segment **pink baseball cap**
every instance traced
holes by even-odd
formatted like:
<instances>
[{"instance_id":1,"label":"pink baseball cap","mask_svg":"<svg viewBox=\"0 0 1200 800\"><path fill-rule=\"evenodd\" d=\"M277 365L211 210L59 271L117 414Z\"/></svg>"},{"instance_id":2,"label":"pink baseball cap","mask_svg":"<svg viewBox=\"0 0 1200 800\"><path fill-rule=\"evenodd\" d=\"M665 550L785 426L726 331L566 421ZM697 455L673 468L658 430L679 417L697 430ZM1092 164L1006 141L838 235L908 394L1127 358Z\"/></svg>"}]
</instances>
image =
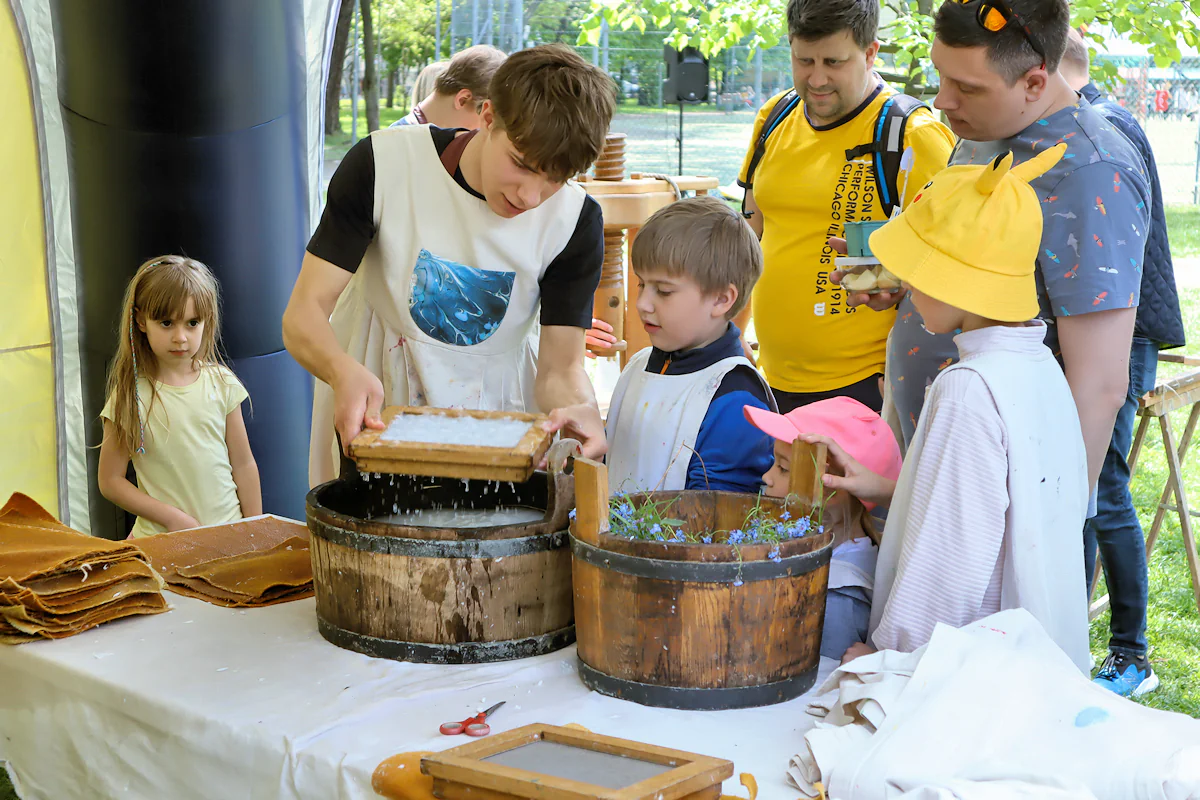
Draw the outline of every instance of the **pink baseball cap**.
<instances>
[{"instance_id":1,"label":"pink baseball cap","mask_svg":"<svg viewBox=\"0 0 1200 800\"><path fill-rule=\"evenodd\" d=\"M834 397L797 408L785 415L746 405L743 411L747 420L760 430L778 440L789 443L793 441L801 434L823 435L833 440L853 458L868 469L893 481L898 478L902 464L902 457L893 432L880 415L858 401L848 397Z\"/></svg>"}]
</instances>

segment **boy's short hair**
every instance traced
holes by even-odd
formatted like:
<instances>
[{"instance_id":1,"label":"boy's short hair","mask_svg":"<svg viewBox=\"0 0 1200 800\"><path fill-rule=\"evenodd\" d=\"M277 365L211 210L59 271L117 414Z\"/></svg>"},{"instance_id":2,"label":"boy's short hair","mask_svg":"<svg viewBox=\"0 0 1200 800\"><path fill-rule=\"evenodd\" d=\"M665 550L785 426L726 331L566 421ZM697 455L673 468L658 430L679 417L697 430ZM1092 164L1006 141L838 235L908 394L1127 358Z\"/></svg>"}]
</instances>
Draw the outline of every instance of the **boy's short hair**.
<instances>
[{"instance_id":1,"label":"boy's short hair","mask_svg":"<svg viewBox=\"0 0 1200 800\"><path fill-rule=\"evenodd\" d=\"M1011 86L1026 73L1042 63L1042 58L1033 48L1016 22L1012 22L1000 31L992 32L982 27L977 20L978 7L974 4L966 5L956 2L943 2L935 14L934 29L936 38L951 47L985 47L990 62L994 68ZM1057 71L1066 49L1070 19L1068 0L1007 0L1008 6L1028 23L1030 30L1044 49L1046 70L1051 73Z\"/></svg>"},{"instance_id":2,"label":"boy's short hair","mask_svg":"<svg viewBox=\"0 0 1200 800\"><path fill-rule=\"evenodd\" d=\"M616 86L609 74L583 60L573 49L561 44L547 44L513 53L497 71L490 86L490 99L497 128L506 132L513 145L533 168L560 182L586 171L601 152L615 108Z\"/></svg>"},{"instance_id":3,"label":"boy's short hair","mask_svg":"<svg viewBox=\"0 0 1200 800\"><path fill-rule=\"evenodd\" d=\"M703 195L678 201L655 212L638 232L630 252L631 267L636 271L661 270L672 276L686 276L695 281L706 294L716 293L731 284L738 290L737 300L726 316L731 320L744 308L763 269L763 255L757 236L738 212L716 197Z\"/></svg>"},{"instance_id":4,"label":"boy's short hair","mask_svg":"<svg viewBox=\"0 0 1200 800\"><path fill-rule=\"evenodd\" d=\"M850 30L856 45L864 51L876 40L880 7L878 0L789 0L786 10L789 37L793 37L810 42L822 39L845 30Z\"/></svg>"},{"instance_id":5,"label":"boy's short hair","mask_svg":"<svg viewBox=\"0 0 1200 800\"><path fill-rule=\"evenodd\" d=\"M1062 65L1072 67L1079 72L1086 73L1090 72L1090 53L1088 45L1077 29L1071 29L1068 34L1065 50L1061 61Z\"/></svg>"},{"instance_id":6,"label":"boy's short hair","mask_svg":"<svg viewBox=\"0 0 1200 800\"><path fill-rule=\"evenodd\" d=\"M437 79L448 67L449 61L438 61L426 65L419 73L412 86L412 100L414 104L424 99L431 93L435 91Z\"/></svg>"},{"instance_id":7,"label":"boy's short hair","mask_svg":"<svg viewBox=\"0 0 1200 800\"><path fill-rule=\"evenodd\" d=\"M435 79L434 89L438 94L452 96L465 89L471 92L478 110L489 96L489 86L495 74L507 57L505 53L489 45L475 45L459 52L450 59L445 68ZM415 98L414 102L425 98L421 97Z\"/></svg>"}]
</instances>

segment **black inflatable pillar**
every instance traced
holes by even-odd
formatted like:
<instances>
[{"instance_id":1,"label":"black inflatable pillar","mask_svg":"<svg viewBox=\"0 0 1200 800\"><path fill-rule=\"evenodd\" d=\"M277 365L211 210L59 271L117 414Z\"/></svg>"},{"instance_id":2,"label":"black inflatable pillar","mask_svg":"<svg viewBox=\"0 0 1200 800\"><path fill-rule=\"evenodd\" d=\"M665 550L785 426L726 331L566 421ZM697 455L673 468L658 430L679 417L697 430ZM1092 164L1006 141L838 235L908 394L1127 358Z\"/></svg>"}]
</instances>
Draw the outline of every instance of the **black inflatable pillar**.
<instances>
[{"instance_id":1,"label":"black inflatable pillar","mask_svg":"<svg viewBox=\"0 0 1200 800\"><path fill-rule=\"evenodd\" d=\"M77 271L85 409L90 449L100 443L105 370L115 350L122 294L137 266L150 256L181 253L209 264L220 281L223 298L223 346L231 364L249 391L254 412L244 406L250 440L261 473L265 511L303 519L312 380L284 351L280 320L301 261L309 229L303 12L300 0L53 0L60 98L68 147ZM103 500L96 487L97 450L89 449L91 532L111 539L125 536L125 515Z\"/></svg>"}]
</instances>

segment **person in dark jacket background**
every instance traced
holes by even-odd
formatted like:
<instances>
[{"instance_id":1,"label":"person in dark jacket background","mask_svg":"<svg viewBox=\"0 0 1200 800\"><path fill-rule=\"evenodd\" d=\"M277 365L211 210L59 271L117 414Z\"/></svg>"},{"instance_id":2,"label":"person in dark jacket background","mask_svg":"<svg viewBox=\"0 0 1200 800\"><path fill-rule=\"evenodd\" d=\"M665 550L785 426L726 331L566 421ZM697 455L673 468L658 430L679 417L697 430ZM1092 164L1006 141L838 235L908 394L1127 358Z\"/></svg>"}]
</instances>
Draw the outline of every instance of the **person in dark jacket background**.
<instances>
[{"instance_id":1,"label":"person in dark jacket background","mask_svg":"<svg viewBox=\"0 0 1200 800\"><path fill-rule=\"evenodd\" d=\"M1102 93L1089 79L1089 49L1079 32L1072 29L1060 70L1066 80L1136 147L1144 160L1152 196L1151 223L1148 231L1132 349L1127 400L1119 412L1098 485L1097 514L1085 524L1085 568L1090 588L1097 550L1105 573L1111 608L1109 654L1094 681L1123 695L1141 696L1160 684L1147 659L1146 616L1148 597L1148 575L1144 538L1129 488L1130 472L1127 462L1139 398L1156 385L1157 351L1184 345L1185 337L1174 275L1160 181L1153 152L1143 129L1130 112Z\"/></svg>"}]
</instances>

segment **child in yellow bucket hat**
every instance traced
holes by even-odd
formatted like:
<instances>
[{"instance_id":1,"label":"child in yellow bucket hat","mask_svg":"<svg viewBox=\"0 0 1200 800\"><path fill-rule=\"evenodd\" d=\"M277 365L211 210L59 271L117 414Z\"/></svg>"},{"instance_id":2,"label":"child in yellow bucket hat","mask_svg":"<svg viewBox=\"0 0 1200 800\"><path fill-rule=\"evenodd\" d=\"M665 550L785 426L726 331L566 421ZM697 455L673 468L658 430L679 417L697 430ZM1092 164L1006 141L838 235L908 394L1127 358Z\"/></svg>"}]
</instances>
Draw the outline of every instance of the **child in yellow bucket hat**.
<instances>
[{"instance_id":1,"label":"child in yellow bucket hat","mask_svg":"<svg viewBox=\"0 0 1200 800\"><path fill-rule=\"evenodd\" d=\"M959 627L1006 608L1024 607L1083 671L1089 668L1086 596L1081 570L1082 530L1089 496L1084 445L1076 408L1062 369L1044 342L1046 323L1036 318L1035 259L1042 232L1042 211L1030 181L1053 167L1066 148L1061 144L1014 168L1011 152L984 166L953 166L936 175L900 215L871 236L870 247L886 268L906 283L930 333L955 333L961 361L943 370L930 387L918 428L895 484L869 471L833 443L818 437L805 437L828 444L838 475L827 476L827 486L890 505L877 564L868 642L850 647L849 658L880 648L911 651L927 643L937 622Z\"/></svg>"}]
</instances>

